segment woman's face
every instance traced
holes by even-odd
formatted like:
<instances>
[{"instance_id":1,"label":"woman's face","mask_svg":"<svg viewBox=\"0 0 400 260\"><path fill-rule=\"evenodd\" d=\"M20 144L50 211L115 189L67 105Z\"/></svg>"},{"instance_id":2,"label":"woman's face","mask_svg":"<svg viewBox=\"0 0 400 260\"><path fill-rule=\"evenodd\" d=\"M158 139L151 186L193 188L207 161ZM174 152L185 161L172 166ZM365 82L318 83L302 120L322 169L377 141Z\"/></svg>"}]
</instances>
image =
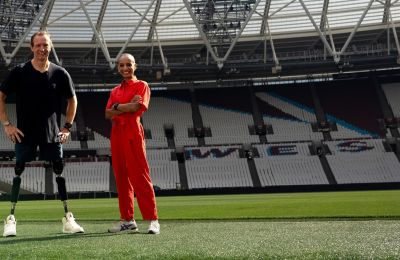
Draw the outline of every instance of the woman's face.
<instances>
[{"instance_id":1,"label":"woman's face","mask_svg":"<svg viewBox=\"0 0 400 260\"><path fill-rule=\"evenodd\" d=\"M125 79L131 79L134 77L134 73L136 69L136 64L133 58L134 57L132 57L128 55L122 55L118 61L118 71L121 76Z\"/></svg>"}]
</instances>

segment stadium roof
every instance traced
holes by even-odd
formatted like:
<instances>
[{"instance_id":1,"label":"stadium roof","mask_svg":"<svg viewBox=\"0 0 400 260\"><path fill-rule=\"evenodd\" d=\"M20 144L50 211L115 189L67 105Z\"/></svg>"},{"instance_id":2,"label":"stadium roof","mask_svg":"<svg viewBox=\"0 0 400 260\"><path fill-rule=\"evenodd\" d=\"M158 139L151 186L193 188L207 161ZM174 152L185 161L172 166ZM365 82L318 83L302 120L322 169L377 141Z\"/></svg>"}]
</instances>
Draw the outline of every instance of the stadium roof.
<instances>
[{"instance_id":1,"label":"stadium roof","mask_svg":"<svg viewBox=\"0 0 400 260\"><path fill-rule=\"evenodd\" d=\"M30 58L29 38L35 30L44 29L51 33L54 45L52 59L73 71L92 69L93 73L114 69L116 59L123 51L132 53L146 76L159 79L188 80L206 77L237 77L246 78L274 75L290 75L320 73L341 70L396 68L400 62L399 28L400 22L400 0L198 0L144 0L140 1L124 0L6 0L0 2L1 58L1 69Z\"/></svg>"}]
</instances>

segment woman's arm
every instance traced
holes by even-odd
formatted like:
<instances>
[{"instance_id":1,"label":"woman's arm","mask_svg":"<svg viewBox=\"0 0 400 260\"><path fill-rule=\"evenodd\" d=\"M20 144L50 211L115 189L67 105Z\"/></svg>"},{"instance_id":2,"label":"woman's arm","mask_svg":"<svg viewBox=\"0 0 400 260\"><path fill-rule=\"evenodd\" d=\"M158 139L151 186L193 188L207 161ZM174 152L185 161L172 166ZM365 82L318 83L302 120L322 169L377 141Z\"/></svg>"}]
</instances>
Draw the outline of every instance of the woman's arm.
<instances>
[{"instance_id":1,"label":"woman's arm","mask_svg":"<svg viewBox=\"0 0 400 260\"><path fill-rule=\"evenodd\" d=\"M116 110L112 108L110 109L106 109L105 112L105 118L108 119L113 119L111 118L117 115L119 115L123 113L122 111Z\"/></svg>"},{"instance_id":2,"label":"woman's arm","mask_svg":"<svg viewBox=\"0 0 400 260\"><path fill-rule=\"evenodd\" d=\"M111 109L106 109L105 114L105 118L107 119L111 119L113 116L118 115L125 113L134 113L139 110L141 105L140 103L142 99L140 95L135 95L129 103L119 104L121 103L116 103L112 105Z\"/></svg>"}]
</instances>

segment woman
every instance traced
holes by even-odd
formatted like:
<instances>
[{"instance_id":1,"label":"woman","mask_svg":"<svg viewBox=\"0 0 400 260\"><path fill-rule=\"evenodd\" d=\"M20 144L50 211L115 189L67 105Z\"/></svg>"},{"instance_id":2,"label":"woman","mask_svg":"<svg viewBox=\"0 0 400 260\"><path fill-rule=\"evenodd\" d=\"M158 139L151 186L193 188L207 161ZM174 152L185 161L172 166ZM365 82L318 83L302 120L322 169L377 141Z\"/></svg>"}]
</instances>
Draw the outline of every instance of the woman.
<instances>
[{"instance_id":1,"label":"woman","mask_svg":"<svg viewBox=\"0 0 400 260\"><path fill-rule=\"evenodd\" d=\"M146 150L144 138L144 131L140 121L140 117L148 108L150 97L150 89L147 83L138 79L135 75L136 65L134 57L126 53L120 56L117 64L119 74L123 77L123 81L111 91L105 112L105 117L112 120L111 141L112 164L114 172L117 187L121 222L107 231L112 233L125 232L137 232L138 228L134 218L134 195L136 195L138 205L144 220L150 221L148 229L148 233L153 234L160 234L160 229L153 186L149 173L149 168L146 156Z\"/></svg>"}]
</instances>

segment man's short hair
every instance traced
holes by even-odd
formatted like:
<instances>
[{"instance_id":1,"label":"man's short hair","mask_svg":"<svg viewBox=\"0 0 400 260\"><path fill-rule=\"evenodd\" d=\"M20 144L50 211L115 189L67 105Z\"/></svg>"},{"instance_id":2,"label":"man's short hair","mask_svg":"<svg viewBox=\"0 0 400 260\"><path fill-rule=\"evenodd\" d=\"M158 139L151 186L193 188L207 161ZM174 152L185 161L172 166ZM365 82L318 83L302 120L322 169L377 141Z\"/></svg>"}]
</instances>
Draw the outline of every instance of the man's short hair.
<instances>
[{"instance_id":1,"label":"man's short hair","mask_svg":"<svg viewBox=\"0 0 400 260\"><path fill-rule=\"evenodd\" d=\"M48 31L41 30L37 32L32 35L31 38L30 43L33 48L34 42L34 38L37 36L47 36L49 38L51 46L52 46L52 42L50 33L46 32Z\"/></svg>"}]
</instances>

